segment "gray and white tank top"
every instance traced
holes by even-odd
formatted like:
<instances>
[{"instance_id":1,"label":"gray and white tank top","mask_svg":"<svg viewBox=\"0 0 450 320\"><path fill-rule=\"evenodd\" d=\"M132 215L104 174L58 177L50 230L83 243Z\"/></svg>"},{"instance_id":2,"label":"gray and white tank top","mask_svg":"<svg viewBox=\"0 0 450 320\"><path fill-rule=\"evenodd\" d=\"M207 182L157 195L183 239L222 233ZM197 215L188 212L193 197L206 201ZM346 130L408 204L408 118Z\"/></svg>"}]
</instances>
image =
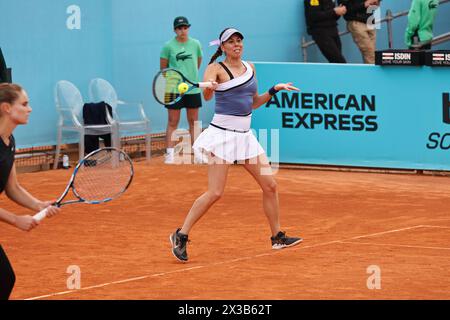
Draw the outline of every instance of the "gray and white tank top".
<instances>
[{"instance_id":1,"label":"gray and white tank top","mask_svg":"<svg viewBox=\"0 0 450 320\"><path fill-rule=\"evenodd\" d=\"M234 78L226 82L219 84L215 92L215 98L216 102L215 109L215 113L221 115L246 116L250 115L252 112L253 97L257 90L257 82L252 68L249 63L242 61L247 70L244 74L236 78Z\"/></svg>"}]
</instances>

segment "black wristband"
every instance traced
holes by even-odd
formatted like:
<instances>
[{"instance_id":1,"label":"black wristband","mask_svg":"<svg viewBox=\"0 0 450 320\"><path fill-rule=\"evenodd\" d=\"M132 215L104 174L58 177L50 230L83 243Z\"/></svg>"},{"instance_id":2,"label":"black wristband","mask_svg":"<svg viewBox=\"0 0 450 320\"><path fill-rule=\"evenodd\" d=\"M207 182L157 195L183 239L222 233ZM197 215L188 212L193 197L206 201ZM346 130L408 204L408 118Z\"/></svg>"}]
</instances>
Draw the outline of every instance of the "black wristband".
<instances>
[{"instance_id":1,"label":"black wristband","mask_svg":"<svg viewBox=\"0 0 450 320\"><path fill-rule=\"evenodd\" d=\"M268 91L269 95L273 96L274 95L279 91L275 89L275 86L271 87Z\"/></svg>"}]
</instances>

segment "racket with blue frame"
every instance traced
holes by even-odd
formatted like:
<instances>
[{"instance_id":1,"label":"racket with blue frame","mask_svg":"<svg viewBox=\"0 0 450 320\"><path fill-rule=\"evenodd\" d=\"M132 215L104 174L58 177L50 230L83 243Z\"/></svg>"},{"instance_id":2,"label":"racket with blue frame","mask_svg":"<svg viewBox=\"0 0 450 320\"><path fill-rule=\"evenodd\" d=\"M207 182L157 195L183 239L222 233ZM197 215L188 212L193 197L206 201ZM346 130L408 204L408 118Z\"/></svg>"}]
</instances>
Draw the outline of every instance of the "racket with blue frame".
<instances>
[{"instance_id":1,"label":"racket with blue frame","mask_svg":"<svg viewBox=\"0 0 450 320\"><path fill-rule=\"evenodd\" d=\"M213 86L211 82L193 82L188 79L179 71L175 69L171 68L166 68L159 71L154 78L153 83L153 94L158 103L167 106L173 105L180 101L184 95L197 88L205 88Z\"/></svg>"},{"instance_id":2,"label":"racket with blue frame","mask_svg":"<svg viewBox=\"0 0 450 320\"><path fill-rule=\"evenodd\" d=\"M77 165L64 192L53 205L59 207L64 205L78 203L97 204L110 201L118 197L125 192L131 183L134 173L132 161L126 153L115 148L108 147L96 150L92 152L82 159ZM40 221L46 217L47 213L47 208L32 216L35 220ZM63 201L68 194L71 189L75 199Z\"/></svg>"}]
</instances>

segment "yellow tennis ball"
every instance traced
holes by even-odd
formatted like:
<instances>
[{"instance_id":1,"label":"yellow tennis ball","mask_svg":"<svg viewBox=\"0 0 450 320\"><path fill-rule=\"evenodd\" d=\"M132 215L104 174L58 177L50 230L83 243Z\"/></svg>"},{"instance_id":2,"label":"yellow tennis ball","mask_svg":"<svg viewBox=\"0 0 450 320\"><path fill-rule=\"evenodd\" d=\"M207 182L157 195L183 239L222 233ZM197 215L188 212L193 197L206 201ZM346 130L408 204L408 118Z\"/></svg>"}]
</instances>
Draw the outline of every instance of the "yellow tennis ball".
<instances>
[{"instance_id":1,"label":"yellow tennis ball","mask_svg":"<svg viewBox=\"0 0 450 320\"><path fill-rule=\"evenodd\" d=\"M178 85L178 90L180 94L184 94L188 89L188 87L187 83L183 82Z\"/></svg>"}]
</instances>

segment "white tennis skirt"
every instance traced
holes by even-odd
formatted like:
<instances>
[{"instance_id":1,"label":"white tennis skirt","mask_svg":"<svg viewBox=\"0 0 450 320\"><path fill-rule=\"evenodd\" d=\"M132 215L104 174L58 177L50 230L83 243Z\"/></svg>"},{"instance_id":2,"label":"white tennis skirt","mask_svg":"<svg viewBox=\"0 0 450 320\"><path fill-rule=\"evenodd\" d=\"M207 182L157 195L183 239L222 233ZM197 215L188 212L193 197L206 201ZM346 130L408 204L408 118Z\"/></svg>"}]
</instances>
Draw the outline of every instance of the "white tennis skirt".
<instances>
[{"instance_id":1,"label":"white tennis skirt","mask_svg":"<svg viewBox=\"0 0 450 320\"><path fill-rule=\"evenodd\" d=\"M229 131L210 126L202 132L194 142L193 149L197 157L204 157L212 153L215 156L230 163L234 163L236 161L241 161L254 158L265 152L251 130L246 133Z\"/></svg>"}]
</instances>

